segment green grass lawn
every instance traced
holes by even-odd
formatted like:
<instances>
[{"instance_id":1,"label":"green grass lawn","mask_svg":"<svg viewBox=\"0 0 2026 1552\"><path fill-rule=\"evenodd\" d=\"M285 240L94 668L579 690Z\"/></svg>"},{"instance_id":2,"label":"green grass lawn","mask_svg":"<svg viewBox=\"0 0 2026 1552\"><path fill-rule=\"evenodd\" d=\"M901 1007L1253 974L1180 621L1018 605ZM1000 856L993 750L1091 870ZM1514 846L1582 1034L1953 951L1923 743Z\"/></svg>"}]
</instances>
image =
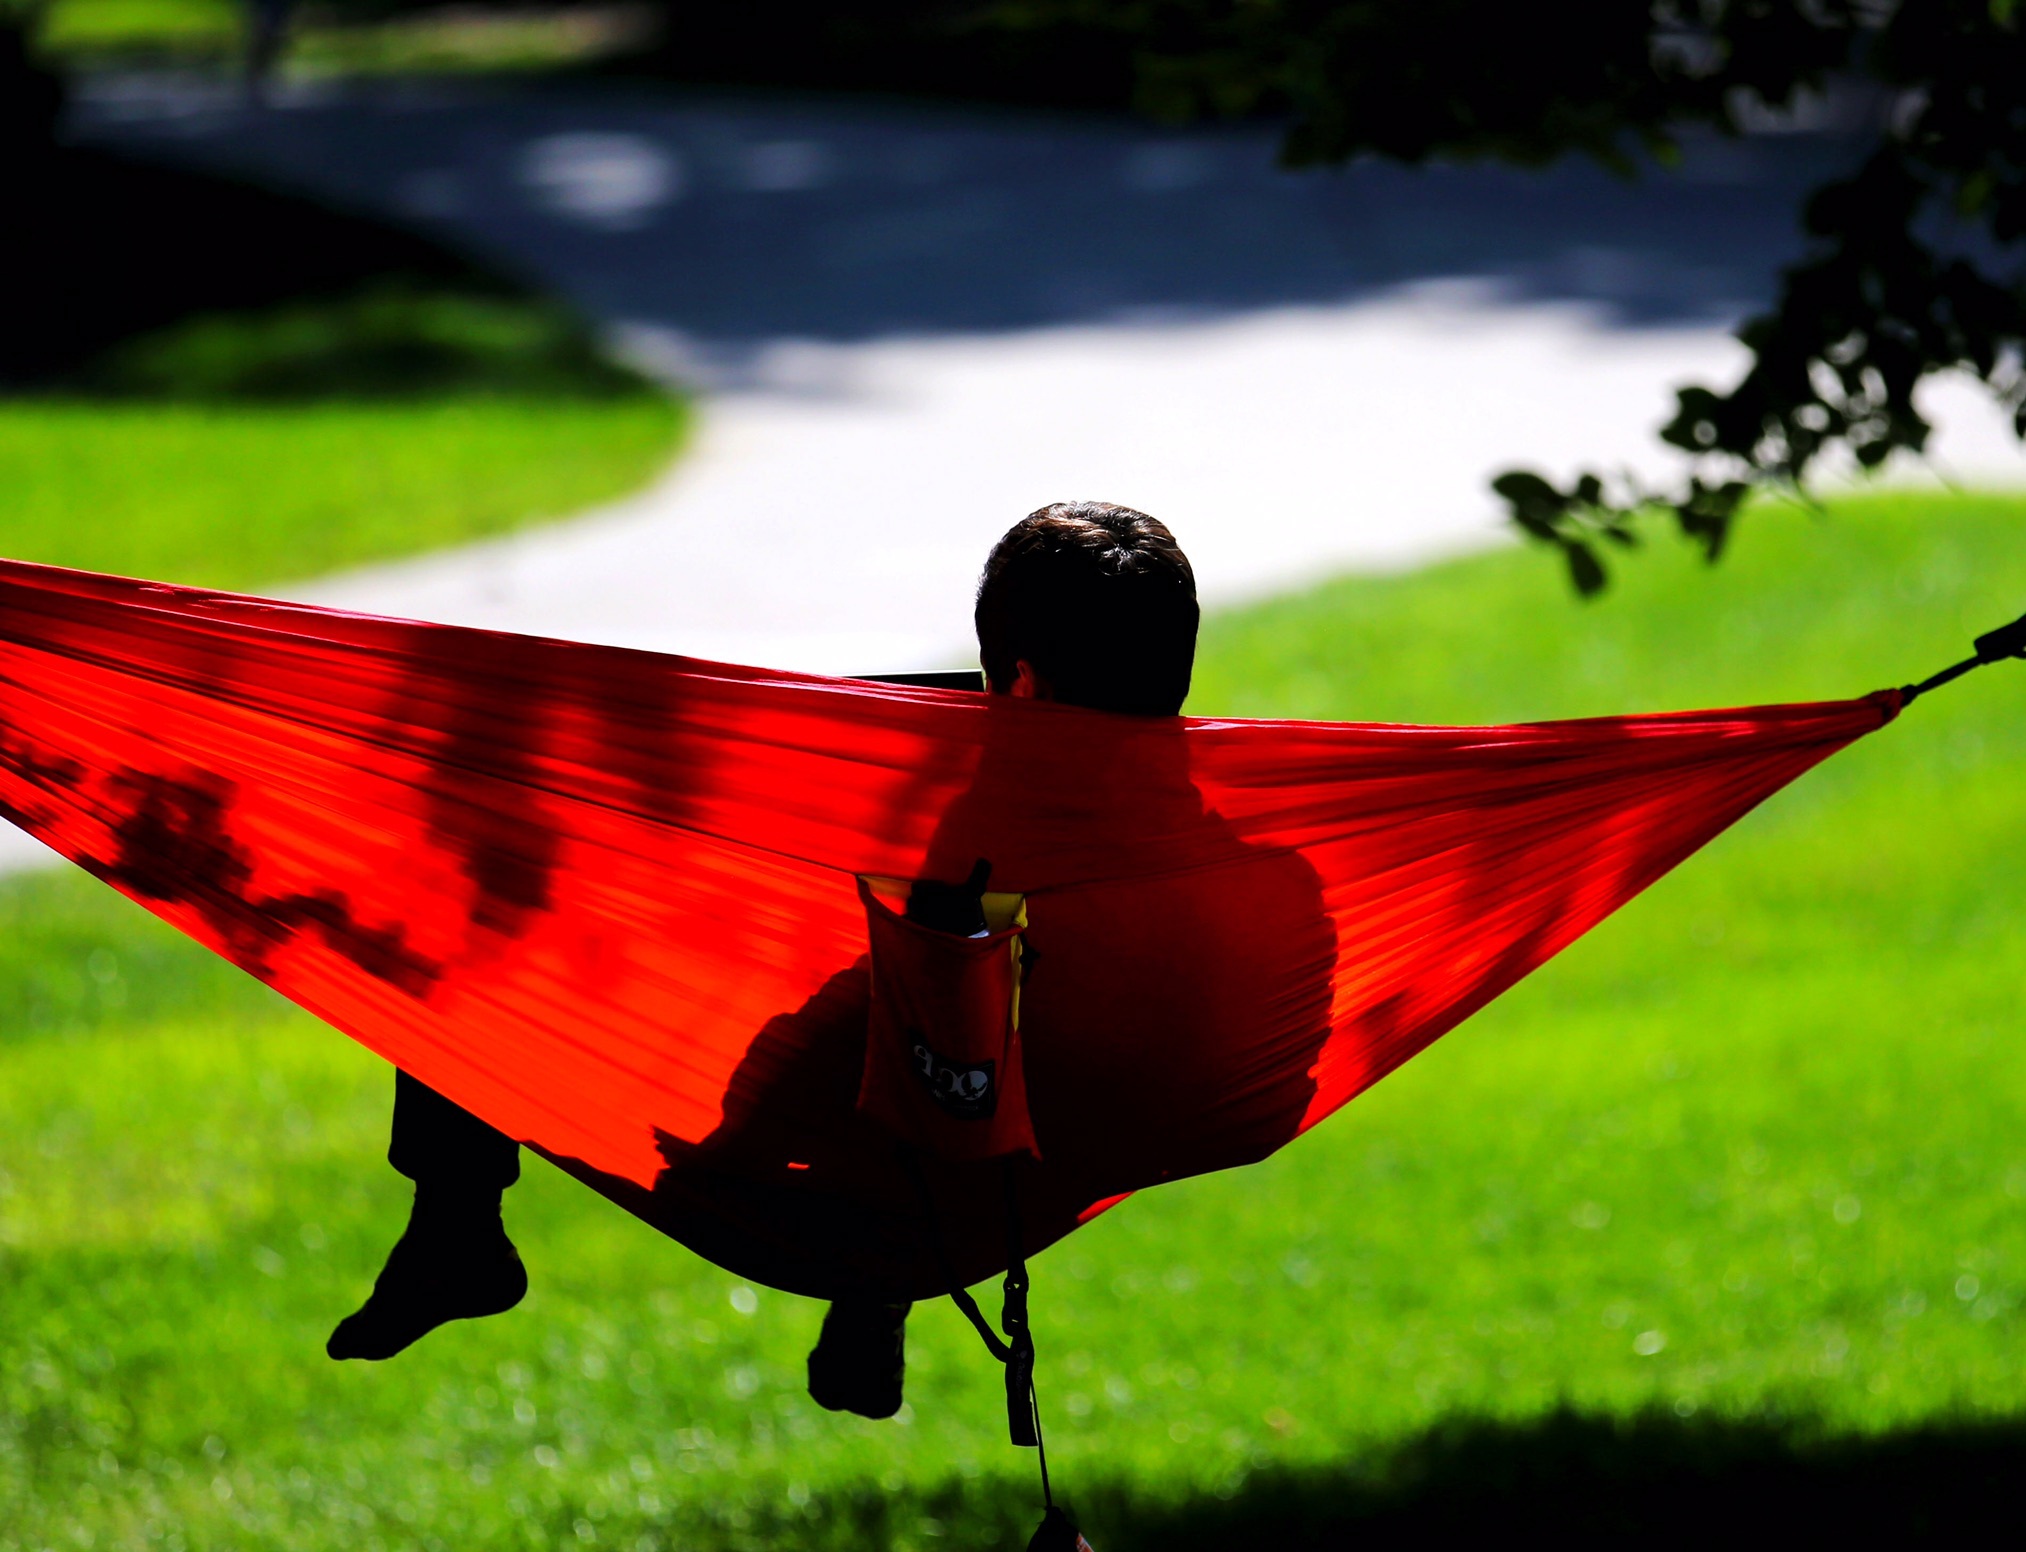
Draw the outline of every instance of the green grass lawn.
<instances>
[{"instance_id":1,"label":"green grass lawn","mask_svg":"<svg viewBox=\"0 0 2026 1552\"><path fill-rule=\"evenodd\" d=\"M0 401L0 556L198 585L241 589L464 542L578 510L638 488L672 457L684 422L683 408L657 395L642 393L607 400L473 395L413 403L325 402L294 405L187 405L167 403Z\"/></svg>"},{"instance_id":2,"label":"green grass lawn","mask_svg":"<svg viewBox=\"0 0 2026 1552\"><path fill-rule=\"evenodd\" d=\"M285 69L291 74L544 70L580 64L637 46L652 24L624 4L481 7L442 5L403 17L392 7L353 7L349 18L333 8L299 7L291 19ZM36 33L43 52L74 66L174 60L215 65L238 58L245 48L246 9L227 0L42 0Z\"/></svg>"},{"instance_id":3,"label":"green grass lawn","mask_svg":"<svg viewBox=\"0 0 2026 1552\"><path fill-rule=\"evenodd\" d=\"M231 57L240 51L245 24L242 12L227 0L49 0L39 9L37 35L43 47L59 57L85 57L139 53L170 56Z\"/></svg>"},{"instance_id":4,"label":"green grass lawn","mask_svg":"<svg viewBox=\"0 0 2026 1552\"><path fill-rule=\"evenodd\" d=\"M1924 1491L1989 1495L2026 1460L2026 1047L2018 1037L2026 948L2026 668L1980 673L1808 777L1530 981L1268 1165L1149 1192L1038 1259L1034 1271L1051 1460L1100 1548L1302 1546L1301 1517L1423 1529L1482 1500L1503 1530L1583 1526L1645 1472L1666 1490L1618 1528L1653 1538L1699 1514L1760 1515L1768 1485L1827 1482L1846 1502L1900 1483L1869 1523L1881 1532ZM816 1306L736 1283L537 1162L509 1205L535 1291L509 1316L447 1329L386 1366L329 1364L320 1343L364 1292L404 1213L404 1183L383 1164L388 1069L75 876L0 883L0 1547L618 1548L1020 1546L1032 1522L1030 1460L1005 1446L997 1372L945 1304L918 1312L904 1418L880 1425L820 1413L800 1391ZM1846 694L1920 676L2026 605L2026 498L1892 497L1755 516L1714 573L1667 548L1624 568L1611 596L1578 606L1541 555L1501 552L1394 579L1346 581L1208 623L1194 710L1461 722Z\"/></svg>"}]
</instances>

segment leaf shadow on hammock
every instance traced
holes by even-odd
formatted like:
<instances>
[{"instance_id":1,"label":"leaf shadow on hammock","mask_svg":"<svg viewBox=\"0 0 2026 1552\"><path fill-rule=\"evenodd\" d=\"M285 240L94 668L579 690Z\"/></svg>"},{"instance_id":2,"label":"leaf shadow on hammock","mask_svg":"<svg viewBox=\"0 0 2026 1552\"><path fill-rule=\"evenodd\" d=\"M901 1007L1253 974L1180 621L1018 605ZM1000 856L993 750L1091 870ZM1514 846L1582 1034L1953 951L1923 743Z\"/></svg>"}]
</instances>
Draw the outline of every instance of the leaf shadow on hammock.
<instances>
[{"instance_id":1,"label":"leaf shadow on hammock","mask_svg":"<svg viewBox=\"0 0 2026 1552\"><path fill-rule=\"evenodd\" d=\"M300 932L314 931L330 949L371 976L413 997L424 997L442 974L441 966L413 950L400 923L371 926L357 919L347 895L332 889L267 896L252 890L257 865L250 849L234 837L230 824L238 788L225 778L195 772L184 780L129 768L108 775L101 786L119 817L111 829L116 853L109 859L80 854L77 860L86 872L144 901L178 904L194 912L217 938L226 956L261 980L269 979L268 957Z\"/></svg>"},{"instance_id":2,"label":"leaf shadow on hammock","mask_svg":"<svg viewBox=\"0 0 2026 1552\"><path fill-rule=\"evenodd\" d=\"M1926 1542L2018 1524L2017 1484L2026 1477L2026 1418L1947 1419L1885 1435L1824 1439L1803 1424L1682 1419L1662 1410L1620 1419L1563 1410L1522 1425L1467 1418L1446 1422L1389 1452L1351 1462L1254 1473L1230 1499L1208 1494L1182 1498L1122 1484L1095 1484L1077 1497L1085 1523L1107 1552L1166 1552L1270 1546L1288 1552L1414 1543L1429 1536L1507 1538L1530 1529L1599 1542L1708 1545L1745 1536L1757 1544L1790 1538L1795 1544L1881 1543L1894 1536Z\"/></svg>"}]
</instances>

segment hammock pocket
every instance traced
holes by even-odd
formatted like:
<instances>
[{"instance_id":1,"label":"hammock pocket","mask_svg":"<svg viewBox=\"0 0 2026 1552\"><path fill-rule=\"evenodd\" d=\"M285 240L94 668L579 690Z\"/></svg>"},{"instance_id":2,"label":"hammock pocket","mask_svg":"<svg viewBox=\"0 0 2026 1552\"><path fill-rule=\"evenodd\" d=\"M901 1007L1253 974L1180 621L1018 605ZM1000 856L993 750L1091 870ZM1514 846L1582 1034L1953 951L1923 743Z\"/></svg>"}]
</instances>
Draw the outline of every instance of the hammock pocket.
<instances>
[{"instance_id":1,"label":"hammock pocket","mask_svg":"<svg viewBox=\"0 0 2026 1552\"><path fill-rule=\"evenodd\" d=\"M816 1296L926 1297L947 1287L922 1225L933 1214L956 1276L972 1283L1007 1265L1002 1155L1023 1155L1017 1217L1031 1253L1136 1188L1265 1157L1454 1026L1813 764L1892 717L1897 698L1498 728L1427 728L1118 717L1000 697L773 673L635 652L394 621L0 562L0 814L309 1010L685 1243L743 1275ZM910 884L962 881L987 857L993 888L1020 898L981 938L936 939L906 916ZM918 1184L897 1156L896 1136L939 1158Z\"/></svg>"},{"instance_id":2,"label":"hammock pocket","mask_svg":"<svg viewBox=\"0 0 2026 1552\"><path fill-rule=\"evenodd\" d=\"M1018 1026L1025 902L1021 896L985 892L979 900L982 931L964 936L909 919L905 909L916 884L860 878L857 885L868 916L871 1000L864 1073L857 1106L904 1142L945 1161L973 1162L1037 1151L1028 1109Z\"/></svg>"}]
</instances>

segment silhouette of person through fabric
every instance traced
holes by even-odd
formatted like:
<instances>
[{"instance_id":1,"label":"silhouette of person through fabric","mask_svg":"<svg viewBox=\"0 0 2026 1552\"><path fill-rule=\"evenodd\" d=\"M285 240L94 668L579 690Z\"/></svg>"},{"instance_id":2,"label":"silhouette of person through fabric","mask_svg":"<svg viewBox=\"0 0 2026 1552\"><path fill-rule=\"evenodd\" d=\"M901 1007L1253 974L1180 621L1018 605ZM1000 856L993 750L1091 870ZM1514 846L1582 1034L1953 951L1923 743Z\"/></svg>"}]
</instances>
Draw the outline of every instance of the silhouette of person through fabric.
<instances>
[{"instance_id":1,"label":"silhouette of person through fabric","mask_svg":"<svg viewBox=\"0 0 2026 1552\"><path fill-rule=\"evenodd\" d=\"M1296 1134L1315 1090L1309 1071L1327 1035L1336 940L1314 868L1288 850L1251 844L1201 800L1174 716L1188 690L1198 616L1189 564L1163 526L1141 513L1100 503L1063 503L1027 517L994 548L980 593L977 624L992 701L975 778L939 820L923 877L959 881L989 863L989 888L1027 894L1020 1020L1028 1103L1038 1155L1014 1169L1021 1251L1036 1252L1124 1194L1154 1183L1261 1159ZM888 1417L900 1406L908 1305L1002 1271L1010 1260L1001 1164L914 1160L859 1105L872 993L868 958L842 965L806 1003L759 1029L727 1086L721 1124L695 1144L662 1136L664 1167L650 1191L564 1158L557 1162L708 1259L757 1282L833 1302L809 1365L812 1396L830 1408ZM509 1308L525 1290L525 1274L499 1220L500 1192L518 1176L517 1145L405 1074L398 1078L391 1164L416 1182L415 1212L366 1306L333 1333L332 1356L386 1357L442 1322ZM1121 740L1107 769L1076 766L1047 736L1061 710L1021 704L1044 699L1147 717L1145 736ZM1093 831L1108 836L1104 875L1064 882L1048 862L1052 836ZM1229 1082L1188 1082L1211 1058ZM1173 871L1176 838L1187 836L1190 867Z\"/></svg>"}]
</instances>

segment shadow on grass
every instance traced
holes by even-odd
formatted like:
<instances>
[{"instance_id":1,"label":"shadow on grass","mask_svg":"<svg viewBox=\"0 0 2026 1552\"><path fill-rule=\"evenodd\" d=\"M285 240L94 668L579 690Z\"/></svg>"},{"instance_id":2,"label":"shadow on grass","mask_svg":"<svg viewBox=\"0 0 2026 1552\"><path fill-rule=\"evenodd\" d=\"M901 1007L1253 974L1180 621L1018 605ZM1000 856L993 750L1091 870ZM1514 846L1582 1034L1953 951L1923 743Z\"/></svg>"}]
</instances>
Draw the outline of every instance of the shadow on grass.
<instances>
[{"instance_id":1,"label":"shadow on grass","mask_svg":"<svg viewBox=\"0 0 2026 1552\"><path fill-rule=\"evenodd\" d=\"M1102 1488L1082 1496L1083 1518L1101 1552L1274 1547L1276 1552L1403 1543L1434 1533L1504 1535L1530 1530L1584 1538L1676 1542L1783 1536L1819 1544L1827 1539L1933 1538L2026 1523L2018 1488L2026 1479L2026 1419L1945 1421L1877 1438L1810 1438L1790 1426L1686 1421L1664 1414L1617 1420L1561 1412L1525 1426L1463 1421L1444 1426L1381 1457L1319 1469L1257 1472L1232 1496L1158 1501L1139 1491Z\"/></svg>"},{"instance_id":2,"label":"shadow on grass","mask_svg":"<svg viewBox=\"0 0 2026 1552\"><path fill-rule=\"evenodd\" d=\"M1949 1537L1989 1540L2026 1522L2018 1485L2026 1481L2026 1418L1952 1419L1877 1437L1824 1437L1804 1420L1762 1424L1681 1420L1666 1412L1624 1419L1563 1412L1520 1425L1458 1419L1396 1446L1337 1463L1254 1472L1231 1496L1170 1491L1160 1480L1103 1479L1079 1467L1057 1483L1097 1552L1363 1552L1370 1548L1464 1544L1467 1536L1497 1547L1531 1535L1577 1545L1733 1545L1936 1544ZM710 1505L702 1514L657 1527L685 1552L746 1552L759 1548L820 1552L933 1545L963 1552L1020 1552L1039 1520L1038 1491L1024 1475L996 1474L893 1494L864 1481L818 1495L800 1511L763 1497ZM558 1544L569 1537L571 1509L554 1521Z\"/></svg>"}]
</instances>

